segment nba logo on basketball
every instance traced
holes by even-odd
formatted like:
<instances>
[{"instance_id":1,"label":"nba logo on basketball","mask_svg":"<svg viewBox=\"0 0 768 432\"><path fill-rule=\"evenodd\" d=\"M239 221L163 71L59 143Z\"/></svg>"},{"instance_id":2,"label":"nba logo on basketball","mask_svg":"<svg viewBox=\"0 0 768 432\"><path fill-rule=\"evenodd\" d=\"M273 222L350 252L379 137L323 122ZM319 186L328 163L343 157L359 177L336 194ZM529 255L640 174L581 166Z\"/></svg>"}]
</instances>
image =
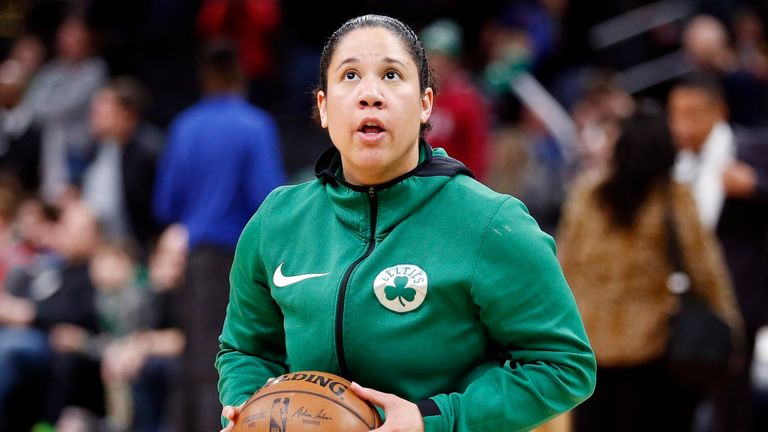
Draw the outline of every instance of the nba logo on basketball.
<instances>
[{"instance_id":1,"label":"nba logo on basketball","mask_svg":"<svg viewBox=\"0 0 768 432\"><path fill-rule=\"evenodd\" d=\"M299 371L286 374L270 380L245 403L236 419L232 432L299 432L303 431L320 432L367 432L380 426L383 422L376 408L347 389L352 383L340 376L320 371Z\"/></svg>"},{"instance_id":2,"label":"nba logo on basketball","mask_svg":"<svg viewBox=\"0 0 768 432\"><path fill-rule=\"evenodd\" d=\"M273 400L271 412L269 432L286 432L286 428L288 417L288 413L290 398L278 398Z\"/></svg>"}]
</instances>

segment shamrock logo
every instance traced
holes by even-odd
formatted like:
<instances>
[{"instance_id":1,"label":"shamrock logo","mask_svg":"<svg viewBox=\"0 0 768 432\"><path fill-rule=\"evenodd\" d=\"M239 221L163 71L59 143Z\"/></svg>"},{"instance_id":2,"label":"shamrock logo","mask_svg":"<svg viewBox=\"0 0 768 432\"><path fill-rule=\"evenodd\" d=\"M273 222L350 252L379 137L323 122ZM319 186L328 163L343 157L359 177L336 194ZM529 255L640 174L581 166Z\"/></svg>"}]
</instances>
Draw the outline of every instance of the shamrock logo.
<instances>
[{"instance_id":1,"label":"shamrock logo","mask_svg":"<svg viewBox=\"0 0 768 432\"><path fill-rule=\"evenodd\" d=\"M387 300L391 301L398 299L399 303L404 307L406 306L403 300L410 302L414 301L416 290L407 286L409 282L409 278L404 276L398 276L394 278L394 286L388 285L384 289Z\"/></svg>"},{"instance_id":2,"label":"shamrock logo","mask_svg":"<svg viewBox=\"0 0 768 432\"><path fill-rule=\"evenodd\" d=\"M413 311L422 305L427 295L428 287L428 277L425 271L417 265L411 264L399 264L382 270L374 280L373 289L376 298L383 307L397 313L404 313Z\"/></svg>"}]
</instances>

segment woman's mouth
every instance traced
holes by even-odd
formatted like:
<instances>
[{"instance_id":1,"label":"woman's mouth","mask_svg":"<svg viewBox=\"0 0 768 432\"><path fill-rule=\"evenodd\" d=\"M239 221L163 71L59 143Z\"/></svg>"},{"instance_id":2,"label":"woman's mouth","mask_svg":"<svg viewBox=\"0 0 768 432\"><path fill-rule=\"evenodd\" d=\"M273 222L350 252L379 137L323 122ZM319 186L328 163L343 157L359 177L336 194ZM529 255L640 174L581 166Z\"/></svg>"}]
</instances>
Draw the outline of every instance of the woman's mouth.
<instances>
[{"instance_id":1,"label":"woman's mouth","mask_svg":"<svg viewBox=\"0 0 768 432\"><path fill-rule=\"evenodd\" d=\"M365 142L373 143L381 139L384 135L386 131L378 122L374 121L366 121L359 127L357 131L359 138Z\"/></svg>"},{"instance_id":2,"label":"woman's mouth","mask_svg":"<svg viewBox=\"0 0 768 432\"><path fill-rule=\"evenodd\" d=\"M383 129L379 126L375 125L369 126L366 125L361 128L360 131L366 134L374 134L378 133L383 132Z\"/></svg>"}]
</instances>

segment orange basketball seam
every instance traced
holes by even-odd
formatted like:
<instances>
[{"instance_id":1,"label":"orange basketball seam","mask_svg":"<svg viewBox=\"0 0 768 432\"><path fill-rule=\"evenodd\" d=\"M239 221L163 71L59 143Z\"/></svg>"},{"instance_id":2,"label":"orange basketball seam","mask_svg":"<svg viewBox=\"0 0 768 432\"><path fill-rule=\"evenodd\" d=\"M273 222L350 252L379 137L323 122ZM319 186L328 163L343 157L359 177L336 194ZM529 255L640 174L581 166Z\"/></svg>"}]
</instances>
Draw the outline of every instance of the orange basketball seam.
<instances>
[{"instance_id":1,"label":"orange basketball seam","mask_svg":"<svg viewBox=\"0 0 768 432\"><path fill-rule=\"evenodd\" d=\"M367 422L362 416L361 414L347 405L342 404L335 400L327 396L303 390L278 390L260 396L252 400L254 402L268 396L284 393L299 393L308 394L314 396L320 397L330 401L336 404L345 409L353 414L359 419L370 429L376 426L375 421L376 423L375 415L373 419L374 424L372 425Z\"/></svg>"}]
</instances>

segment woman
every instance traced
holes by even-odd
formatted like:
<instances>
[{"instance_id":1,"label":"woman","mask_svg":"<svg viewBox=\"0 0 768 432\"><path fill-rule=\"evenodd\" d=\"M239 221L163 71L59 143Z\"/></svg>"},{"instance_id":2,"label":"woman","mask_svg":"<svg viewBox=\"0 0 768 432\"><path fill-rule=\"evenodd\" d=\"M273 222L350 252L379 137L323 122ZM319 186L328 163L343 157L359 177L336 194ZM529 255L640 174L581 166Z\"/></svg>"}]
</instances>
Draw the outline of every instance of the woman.
<instances>
[{"instance_id":1,"label":"woman","mask_svg":"<svg viewBox=\"0 0 768 432\"><path fill-rule=\"evenodd\" d=\"M560 260L578 303L598 361L598 385L592 398L575 411L576 431L689 431L698 395L680 384L666 371L663 360L669 320L677 304L677 297L667 289L666 281L673 268L667 253L666 211L673 217L686 269L691 278L694 291L702 297L734 328L739 328L739 319L722 258L712 236L702 228L691 194L685 187L670 180L670 171L675 161L675 151L663 116L645 107L623 123L608 172L582 179L572 191L559 231Z\"/></svg>"},{"instance_id":2,"label":"woman","mask_svg":"<svg viewBox=\"0 0 768 432\"><path fill-rule=\"evenodd\" d=\"M242 232L231 276L231 294L217 359L224 416L233 421L239 408L267 379L292 370L320 370L336 373L368 387L353 385L354 392L383 409L386 419L381 431L484 431L527 430L588 398L594 384L594 359L574 302L556 259L552 239L541 232L518 200L495 193L472 179L466 167L421 140L432 108L434 94L425 52L411 28L392 18L370 15L349 20L331 36L323 51L316 99L320 124L327 128L334 147L321 156L316 166L317 180L274 191Z\"/></svg>"}]
</instances>

